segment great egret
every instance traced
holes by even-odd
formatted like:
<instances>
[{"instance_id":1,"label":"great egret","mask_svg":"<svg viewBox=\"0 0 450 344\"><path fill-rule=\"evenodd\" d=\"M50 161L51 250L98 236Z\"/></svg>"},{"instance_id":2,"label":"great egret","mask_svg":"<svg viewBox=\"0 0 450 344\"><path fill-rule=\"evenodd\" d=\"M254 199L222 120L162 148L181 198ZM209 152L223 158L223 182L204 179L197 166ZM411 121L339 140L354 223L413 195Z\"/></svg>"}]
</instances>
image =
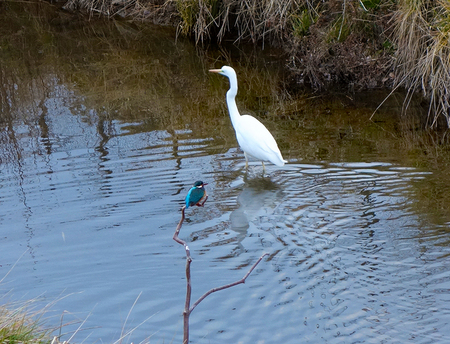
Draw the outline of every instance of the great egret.
<instances>
[{"instance_id":1,"label":"great egret","mask_svg":"<svg viewBox=\"0 0 450 344\"><path fill-rule=\"evenodd\" d=\"M207 197L208 197L205 189L204 186L209 184L198 181L194 183L194 184L189 191L187 195L185 200L186 208L189 208L189 206L193 206L195 205L199 206L203 206L206 201Z\"/></svg>"},{"instance_id":2,"label":"great egret","mask_svg":"<svg viewBox=\"0 0 450 344\"><path fill-rule=\"evenodd\" d=\"M224 66L220 69L213 69L208 71L218 73L229 78L230 87L226 94L227 105L232 124L234 128L239 146L244 152L246 160L246 168L248 168L248 155L262 161L263 169L265 171L264 161L269 161L278 166L283 166L287 161L283 159L275 139L265 126L257 119L249 115L240 115L236 103L235 99L238 89L236 72L232 67Z\"/></svg>"}]
</instances>

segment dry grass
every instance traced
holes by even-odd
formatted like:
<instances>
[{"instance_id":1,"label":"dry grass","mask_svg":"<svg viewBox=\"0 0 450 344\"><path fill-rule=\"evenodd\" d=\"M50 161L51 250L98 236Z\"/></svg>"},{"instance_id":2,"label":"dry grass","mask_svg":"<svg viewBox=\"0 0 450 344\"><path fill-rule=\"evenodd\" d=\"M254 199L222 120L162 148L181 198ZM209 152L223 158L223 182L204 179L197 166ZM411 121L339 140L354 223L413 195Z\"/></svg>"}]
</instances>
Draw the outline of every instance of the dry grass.
<instances>
[{"instance_id":1,"label":"dry grass","mask_svg":"<svg viewBox=\"0 0 450 344\"><path fill-rule=\"evenodd\" d=\"M282 38L289 29L293 14L301 7L305 7L308 0L262 0L258 1L244 0L230 0L226 1L214 0L168 0L166 4L171 3L175 3L180 19L179 28L182 33L187 34L193 34L197 43L202 42L208 39L214 34L217 41L221 41L232 32L236 32L235 40L250 40L254 42L265 39L269 37L278 39Z\"/></svg>"},{"instance_id":2,"label":"dry grass","mask_svg":"<svg viewBox=\"0 0 450 344\"><path fill-rule=\"evenodd\" d=\"M262 0L258 1L246 0L142 0L68 0L64 8L70 10L80 9L86 11L92 16L98 14L109 17L117 16L128 17L138 20L150 20L168 23L176 23L180 33L194 36L197 43L210 39L213 34L219 42L232 32L237 32L236 40L251 40L255 42L268 37L279 39L285 37L290 30L293 18L298 18L299 9L311 8L313 13L316 0ZM178 20L174 21L175 16Z\"/></svg>"},{"instance_id":3,"label":"dry grass","mask_svg":"<svg viewBox=\"0 0 450 344\"><path fill-rule=\"evenodd\" d=\"M46 320L44 317L55 302L49 303L43 307L35 307L39 299L34 299L22 302L8 303L5 300L8 294L4 294L0 299L5 302L0 307L0 343L13 344L57 343L57 339L51 337L51 333L56 329L44 326ZM5 275L0 280L0 284L4 281L20 259L27 252L25 251L22 255Z\"/></svg>"},{"instance_id":4,"label":"dry grass","mask_svg":"<svg viewBox=\"0 0 450 344\"><path fill-rule=\"evenodd\" d=\"M6 343L10 344L19 343L50 343L52 340L51 333L53 329L44 328L44 323L43 316L46 312L46 308L38 310L34 310L34 304L36 300L32 300L19 304L12 304L5 306L0 306L0 343Z\"/></svg>"},{"instance_id":5,"label":"dry grass","mask_svg":"<svg viewBox=\"0 0 450 344\"><path fill-rule=\"evenodd\" d=\"M315 89L325 89L337 84L347 87L348 91L381 87L388 87L392 82L389 73L392 63L389 54L389 44L386 32L387 14L390 10L385 6L364 7L360 1L330 1L319 3L313 8L309 7L303 11L308 11L309 24L304 28L305 19L294 25L294 35L289 36L286 47L290 46L289 57L289 66L297 76L298 81Z\"/></svg>"},{"instance_id":6,"label":"dry grass","mask_svg":"<svg viewBox=\"0 0 450 344\"><path fill-rule=\"evenodd\" d=\"M445 118L447 126L450 127L450 105L449 101L450 83L450 3L445 0L434 1L430 0L401 0L394 18L396 27L395 42L397 46L396 54L397 60L395 71L395 85L407 88L411 97L416 91L422 91L430 101L427 125L431 127L436 127L440 118ZM409 97L405 104L408 105Z\"/></svg>"},{"instance_id":7,"label":"dry grass","mask_svg":"<svg viewBox=\"0 0 450 344\"><path fill-rule=\"evenodd\" d=\"M138 21L152 21L159 24L172 24L172 14L174 10L169 5L169 1L151 0L142 1L138 0L69 0L64 4L64 9L71 11L81 10L88 13L90 17L95 16L104 16L109 18L114 17L131 18Z\"/></svg>"},{"instance_id":8,"label":"dry grass","mask_svg":"<svg viewBox=\"0 0 450 344\"><path fill-rule=\"evenodd\" d=\"M11 344L66 344L71 343L75 336L81 332L87 318L84 321L80 320L76 320L69 323L62 323L63 319L61 316L61 324L53 329L46 325L47 319L46 317L50 309L56 302L50 303L43 307L36 305L39 299L33 299L25 302L4 305L0 306L0 343ZM119 339L112 344L120 344L129 340L134 331L154 316L154 314L145 319L138 325L130 329L126 329L128 319L140 295L139 295L132 306L123 325L121 334ZM68 325L78 324L77 330L71 334L61 333L62 328ZM146 344L150 343L151 335L138 343L140 344ZM68 339L63 341L59 338L63 336L70 336ZM51 334L58 331L60 333L56 336Z\"/></svg>"}]
</instances>

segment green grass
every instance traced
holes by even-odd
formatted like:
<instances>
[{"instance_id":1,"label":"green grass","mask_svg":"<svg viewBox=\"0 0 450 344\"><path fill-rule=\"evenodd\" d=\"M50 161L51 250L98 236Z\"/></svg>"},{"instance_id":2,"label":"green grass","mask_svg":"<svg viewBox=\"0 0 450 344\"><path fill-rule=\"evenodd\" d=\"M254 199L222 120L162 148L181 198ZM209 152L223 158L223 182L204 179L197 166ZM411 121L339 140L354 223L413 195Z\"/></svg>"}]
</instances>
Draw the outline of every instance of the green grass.
<instances>
[{"instance_id":1,"label":"green grass","mask_svg":"<svg viewBox=\"0 0 450 344\"><path fill-rule=\"evenodd\" d=\"M32 310L33 301L29 301L19 305L6 305L0 306L0 343L14 344L41 343L51 343L53 339L51 335L52 330L48 329L44 325L43 315L45 314L45 309L37 311Z\"/></svg>"}]
</instances>

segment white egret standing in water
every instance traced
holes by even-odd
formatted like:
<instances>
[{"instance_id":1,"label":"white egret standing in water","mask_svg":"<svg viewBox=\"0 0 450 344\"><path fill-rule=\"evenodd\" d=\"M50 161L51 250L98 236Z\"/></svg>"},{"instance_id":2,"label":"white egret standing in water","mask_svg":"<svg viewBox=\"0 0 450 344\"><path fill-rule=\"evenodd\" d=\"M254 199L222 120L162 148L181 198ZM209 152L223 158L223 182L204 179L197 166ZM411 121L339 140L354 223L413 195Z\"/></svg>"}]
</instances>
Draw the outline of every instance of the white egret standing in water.
<instances>
[{"instance_id":1,"label":"white egret standing in water","mask_svg":"<svg viewBox=\"0 0 450 344\"><path fill-rule=\"evenodd\" d=\"M269 161L278 166L283 166L287 161L283 159L275 139L265 126L257 119L249 115L240 115L236 103L235 98L238 90L236 73L232 67L224 66L220 69L213 69L209 72L218 73L229 78L230 87L226 95L227 106L229 113L236 135L237 140L240 147L244 152L246 160L246 168L248 168L248 155L262 161L263 168L265 171L264 161Z\"/></svg>"}]
</instances>

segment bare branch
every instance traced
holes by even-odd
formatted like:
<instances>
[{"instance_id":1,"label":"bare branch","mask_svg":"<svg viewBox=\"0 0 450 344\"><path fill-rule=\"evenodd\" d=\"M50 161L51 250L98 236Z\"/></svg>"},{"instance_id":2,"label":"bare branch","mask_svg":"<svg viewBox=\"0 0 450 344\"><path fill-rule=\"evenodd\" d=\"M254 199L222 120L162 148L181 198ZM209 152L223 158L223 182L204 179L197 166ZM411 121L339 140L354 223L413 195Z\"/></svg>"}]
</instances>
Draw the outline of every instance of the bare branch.
<instances>
[{"instance_id":1,"label":"bare branch","mask_svg":"<svg viewBox=\"0 0 450 344\"><path fill-rule=\"evenodd\" d=\"M190 254L190 250L188 246L185 241L179 238L179 234L183 223L185 218L185 206L183 206L181 210L182 215L180 220L176 228L173 238L176 242L184 246L186 253L186 291L185 308L183 312L184 324L184 335L183 344L188 344L189 340L189 322L190 310L189 310L191 299L191 284L190 265L192 261Z\"/></svg>"},{"instance_id":2,"label":"bare branch","mask_svg":"<svg viewBox=\"0 0 450 344\"><path fill-rule=\"evenodd\" d=\"M243 284L247 278L263 258L265 256L269 254L265 253L256 261L243 278L233 283L228 284L220 287L214 288L210 290L204 294L190 307L192 287L191 284L191 276L190 267L192 260L190 256L190 250L188 246L185 241L179 238L179 234L183 223L185 218L185 206L183 206L181 210L182 215L180 220L176 228L173 238L177 243L184 246L186 253L186 292L185 307L183 312L184 326L184 333L183 344L189 344L189 318L191 313L196 306L204 299L209 295L215 292L232 287L239 284ZM205 201L199 206L203 206L206 200Z\"/></svg>"},{"instance_id":3,"label":"bare branch","mask_svg":"<svg viewBox=\"0 0 450 344\"><path fill-rule=\"evenodd\" d=\"M174 240L185 247L186 255L186 256L190 263L192 260L190 256L190 250L188 246L185 241L184 241L178 237L181 228L185 218L185 206L183 206L181 210L182 216L178 224L174 234L173 239Z\"/></svg>"},{"instance_id":4,"label":"bare branch","mask_svg":"<svg viewBox=\"0 0 450 344\"><path fill-rule=\"evenodd\" d=\"M211 289L201 296L192 306L189 310L190 314L200 302L203 301L206 297L215 292L229 288L235 286L239 284L243 284L247 278L259 263L268 253L264 253L253 265L243 278L235 282L215 288Z\"/></svg>"}]
</instances>

